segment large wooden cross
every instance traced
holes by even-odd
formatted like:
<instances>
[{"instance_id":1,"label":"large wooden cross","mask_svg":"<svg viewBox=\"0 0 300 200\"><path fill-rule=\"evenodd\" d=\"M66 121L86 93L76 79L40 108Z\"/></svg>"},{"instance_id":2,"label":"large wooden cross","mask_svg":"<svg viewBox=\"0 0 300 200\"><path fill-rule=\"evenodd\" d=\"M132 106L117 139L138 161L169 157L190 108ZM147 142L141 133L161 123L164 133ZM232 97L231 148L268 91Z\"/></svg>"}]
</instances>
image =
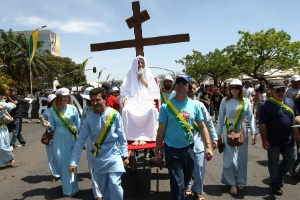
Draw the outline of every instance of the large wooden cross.
<instances>
[{"instance_id":1,"label":"large wooden cross","mask_svg":"<svg viewBox=\"0 0 300 200\"><path fill-rule=\"evenodd\" d=\"M127 19L126 22L129 28L135 27L134 28L135 39L133 40L127 40L112 42L100 43L92 44L90 45L91 49L91 52L108 50L126 48L135 47L136 51L136 56L140 55L144 56L143 46L147 46L165 44L184 42L188 42L190 40L189 35L190 34L179 34L175 35L163 36L148 38L143 38L142 34L142 30L141 23L151 18L150 17L146 10L140 12L140 6L138 1L132 3L133 16Z\"/></svg>"}]
</instances>

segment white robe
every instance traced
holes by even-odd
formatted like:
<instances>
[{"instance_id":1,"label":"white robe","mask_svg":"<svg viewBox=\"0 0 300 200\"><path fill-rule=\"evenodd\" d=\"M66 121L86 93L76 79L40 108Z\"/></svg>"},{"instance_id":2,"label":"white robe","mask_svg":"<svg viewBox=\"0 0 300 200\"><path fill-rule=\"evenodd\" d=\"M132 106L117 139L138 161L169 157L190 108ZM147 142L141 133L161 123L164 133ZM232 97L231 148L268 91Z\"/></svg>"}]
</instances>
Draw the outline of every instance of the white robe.
<instances>
[{"instance_id":1,"label":"white robe","mask_svg":"<svg viewBox=\"0 0 300 200\"><path fill-rule=\"evenodd\" d=\"M155 141L157 132L158 122L157 123L158 115L158 111L155 107L154 103L154 99L160 99L159 88L149 68L148 67L146 59L139 55L133 62L132 66L125 78L120 91L121 99L127 96L128 100L123 107L122 114L122 118L124 126L124 131L126 135L126 139L134 141L138 140L149 141ZM138 80L138 62L139 58L143 58L145 65L143 76L148 84L148 88L142 83Z\"/></svg>"}]
</instances>

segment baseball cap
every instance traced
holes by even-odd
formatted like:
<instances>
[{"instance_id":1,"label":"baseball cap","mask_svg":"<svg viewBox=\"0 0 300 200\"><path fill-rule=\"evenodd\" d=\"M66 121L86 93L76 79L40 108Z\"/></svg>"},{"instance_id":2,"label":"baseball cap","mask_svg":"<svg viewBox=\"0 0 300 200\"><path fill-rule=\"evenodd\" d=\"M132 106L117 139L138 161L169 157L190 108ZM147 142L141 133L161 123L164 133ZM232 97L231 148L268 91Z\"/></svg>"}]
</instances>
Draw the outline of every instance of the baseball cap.
<instances>
[{"instance_id":1,"label":"baseball cap","mask_svg":"<svg viewBox=\"0 0 300 200\"><path fill-rule=\"evenodd\" d=\"M55 95L58 95L56 96L60 95L67 96L65 95L70 95L70 90L67 88L62 88L58 89L55 93Z\"/></svg>"},{"instance_id":2,"label":"baseball cap","mask_svg":"<svg viewBox=\"0 0 300 200\"><path fill-rule=\"evenodd\" d=\"M282 83L278 82L273 82L275 83L270 83L269 86L270 89L274 89L283 87L287 87Z\"/></svg>"},{"instance_id":3,"label":"baseball cap","mask_svg":"<svg viewBox=\"0 0 300 200\"><path fill-rule=\"evenodd\" d=\"M103 87L106 91L106 92L110 94L112 91L113 93L111 86L112 85L108 82L104 82L104 84L103 82L101 87Z\"/></svg>"},{"instance_id":4,"label":"baseball cap","mask_svg":"<svg viewBox=\"0 0 300 200\"><path fill-rule=\"evenodd\" d=\"M291 77L291 81L300 81L300 76L298 75L294 75Z\"/></svg>"},{"instance_id":5,"label":"baseball cap","mask_svg":"<svg viewBox=\"0 0 300 200\"><path fill-rule=\"evenodd\" d=\"M238 79L233 79L230 83L230 85L238 85L242 86L242 81Z\"/></svg>"},{"instance_id":6,"label":"baseball cap","mask_svg":"<svg viewBox=\"0 0 300 200\"><path fill-rule=\"evenodd\" d=\"M112 92L119 91L118 87L113 87L112 90Z\"/></svg>"},{"instance_id":7,"label":"baseball cap","mask_svg":"<svg viewBox=\"0 0 300 200\"><path fill-rule=\"evenodd\" d=\"M171 75L167 74L169 75L165 75L163 79L163 81L167 80L174 81Z\"/></svg>"},{"instance_id":8,"label":"baseball cap","mask_svg":"<svg viewBox=\"0 0 300 200\"><path fill-rule=\"evenodd\" d=\"M82 98L85 99L91 100L90 99L89 92L90 94L90 92L93 88L94 87L89 87L85 89L83 95L82 93Z\"/></svg>"},{"instance_id":9,"label":"baseball cap","mask_svg":"<svg viewBox=\"0 0 300 200\"><path fill-rule=\"evenodd\" d=\"M180 79L181 78L185 80L189 83L191 80L190 76L186 74L180 74L182 75L178 75L176 78L176 80Z\"/></svg>"},{"instance_id":10,"label":"baseball cap","mask_svg":"<svg viewBox=\"0 0 300 200\"><path fill-rule=\"evenodd\" d=\"M50 104L52 102L55 97L56 99L56 95L54 94L50 94L49 96L48 94L47 100Z\"/></svg>"}]
</instances>

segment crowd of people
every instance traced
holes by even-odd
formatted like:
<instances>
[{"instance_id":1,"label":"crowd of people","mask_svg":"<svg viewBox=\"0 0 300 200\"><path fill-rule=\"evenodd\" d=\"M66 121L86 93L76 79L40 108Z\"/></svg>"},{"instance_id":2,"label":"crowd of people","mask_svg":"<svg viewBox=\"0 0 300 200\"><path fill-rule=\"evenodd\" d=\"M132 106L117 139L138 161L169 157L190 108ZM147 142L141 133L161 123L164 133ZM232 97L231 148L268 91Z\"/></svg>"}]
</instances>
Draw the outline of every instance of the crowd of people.
<instances>
[{"instance_id":1,"label":"crowd of people","mask_svg":"<svg viewBox=\"0 0 300 200\"><path fill-rule=\"evenodd\" d=\"M93 190L94 199L123 199L124 192L121 183L121 176L129 162L128 157L132 154L128 149L128 145L140 146L140 150L149 142L156 142L156 148L149 151L154 159L159 165L163 165L168 169L170 181L171 199L183 199L187 196L193 195L197 200L204 200L203 188L206 162L213 159L213 150L218 148L223 157L221 183L229 186L229 193L235 195L247 185L248 145L248 139L254 146L260 133L263 148L267 150L268 166L271 181L270 186L274 194L282 195L283 176L287 174L300 178L299 164L300 160L299 151L300 138L297 126L300 122L299 112L300 106L300 75L291 76L291 83L283 82L273 82L269 83L265 80L255 81L233 79L229 83L223 82L216 86L212 84L207 85L195 83L188 74L179 75L174 79L168 74L160 81L160 87L150 70L146 59L141 56L136 56L127 74L121 87L112 87L110 83L104 82L101 87L96 88L90 87L82 89L81 94L86 104L80 117L78 110L72 103L70 90L63 87L58 89L47 97L48 105L44 112L41 124L50 132L55 132L46 148L49 168L52 175L51 181L61 180L63 195L72 197L79 192L77 173L77 168L82 151L86 149L88 163ZM20 103L17 97L17 89L12 87L6 95L6 102L0 103L0 167L11 166L14 162L13 150L16 146L16 139L22 145L27 145L22 133L22 118L19 108ZM9 132L14 133L9 141Z\"/></svg>"}]
</instances>

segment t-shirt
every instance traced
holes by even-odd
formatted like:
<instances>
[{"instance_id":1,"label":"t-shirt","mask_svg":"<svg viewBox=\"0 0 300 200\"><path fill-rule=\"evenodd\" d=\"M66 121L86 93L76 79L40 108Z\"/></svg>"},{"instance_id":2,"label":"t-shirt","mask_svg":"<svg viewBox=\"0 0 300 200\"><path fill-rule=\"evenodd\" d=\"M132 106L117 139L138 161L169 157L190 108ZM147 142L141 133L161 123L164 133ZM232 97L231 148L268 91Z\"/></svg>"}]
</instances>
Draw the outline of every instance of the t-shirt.
<instances>
[{"instance_id":1,"label":"t-shirt","mask_svg":"<svg viewBox=\"0 0 300 200\"><path fill-rule=\"evenodd\" d=\"M18 101L18 104L16 104L16 108L12 109L10 113L10 114L14 119L18 118L22 118L21 110L20 109L21 99L18 97L12 98L13 101ZM8 100L6 100L6 102L11 102Z\"/></svg>"},{"instance_id":2,"label":"t-shirt","mask_svg":"<svg viewBox=\"0 0 300 200\"><path fill-rule=\"evenodd\" d=\"M186 147L192 143L192 140L188 140L188 134L183 128L178 121L173 115L170 110L167 106L166 102L162 106L159 113L159 117L158 121L166 124L166 128L165 133L164 140L167 145L171 147L177 148L181 148ZM189 125L193 127L193 125L194 121L198 122L202 122L204 120L203 117L202 113L199 106L192 100L188 98L184 101L178 101L174 98L170 99L170 100L181 114L186 120L189 124Z\"/></svg>"},{"instance_id":3,"label":"t-shirt","mask_svg":"<svg viewBox=\"0 0 300 200\"><path fill-rule=\"evenodd\" d=\"M106 105L108 107L109 107L113 108L118 111L120 110L120 104L118 98L114 97L116 96L111 95L107 98Z\"/></svg>"},{"instance_id":4,"label":"t-shirt","mask_svg":"<svg viewBox=\"0 0 300 200\"><path fill-rule=\"evenodd\" d=\"M259 110L259 124L266 124L267 132L267 139L270 144L271 147L278 147L293 146L295 143L294 133L293 128L290 127L294 124L294 118L299 115L298 111L293 101L289 98L284 98L284 104L290 107L294 112L294 116L293 116L282 109L273 103L268 100L265 101L260 105Z\"/></svg>"},{"instance_id":5,"label":"t-shirt","mask_svg":"<svg viewBox=\"0 0 300 200\"><path fill-rule=\"evenodd\" d=\"M300 96L300 89L296 89L296 88L291 87L287 89L286 92L286 97L291 98L293 100L294 100Z\"/></svg>"}]
</instances>

